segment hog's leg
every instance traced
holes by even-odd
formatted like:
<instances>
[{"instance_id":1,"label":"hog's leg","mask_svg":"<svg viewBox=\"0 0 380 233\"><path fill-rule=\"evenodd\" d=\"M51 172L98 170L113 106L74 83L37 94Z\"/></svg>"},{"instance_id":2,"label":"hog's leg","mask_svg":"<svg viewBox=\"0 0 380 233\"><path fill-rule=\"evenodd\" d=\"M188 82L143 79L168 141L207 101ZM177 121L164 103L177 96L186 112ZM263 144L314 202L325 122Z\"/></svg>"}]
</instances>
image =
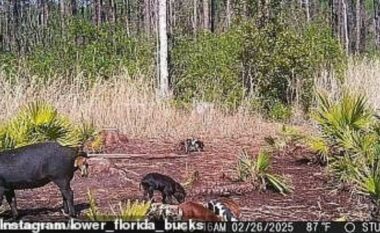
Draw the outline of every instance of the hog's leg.
<instances>
[{"instance_id":1,"label":"hog's leg","mask_svg":"<svg viewBox=\"0 0 380 233\"><path fill-rule=\"evenodd\" d=\"M154 191L153 187L149 187L148 191L149 197L149 199L151 202L153 197Z\"/></svg>"},{"instance_id":2,"label":"hog's leg","mask_svg":"<svg viewBox=\"0 0 380 233\"><path fill-rule=\"evenodd\" d=\"M0 206L1 206L3 201L3 197L5 193L5 188L2 186L0 186Z\"/></svg>"},{"instance_id":3,"label":"hog's leg","mask_svg":"<svg viewBox=\"0 0 380 233\"><path fill-rule=\"evenodd\" d=\"M5 193L6 199L8 203L10 206L12 214L13 219L17 219L18 216L17 205L15 194L14 190L7 190Z\"/></svg>"},{"instance_id":4,"label":"hog's leg","mask_svg":"<svg viewBox=\"0 0 380 233\"><path fill-rule=\"evenodd\" d=\"M58 179L60 180L55 180L53 181L59 188L61 192L63 199L63 205L64 211L67 215L67 213L72 217L76 217L73 198L73 192L70 186L70 181L65 179Z\"/></svg>"},{"instance_id":5,"label":"hog's leg","mask_svg":"<svg viewBox=\"0 0 380 233\"><path fill-rule=\"evenodd\" d=\"M171 188L165 188L162 193L163 203L166 204L172 204L172 199L171 197L173 192Z\"/></svg>"}]
</instances>

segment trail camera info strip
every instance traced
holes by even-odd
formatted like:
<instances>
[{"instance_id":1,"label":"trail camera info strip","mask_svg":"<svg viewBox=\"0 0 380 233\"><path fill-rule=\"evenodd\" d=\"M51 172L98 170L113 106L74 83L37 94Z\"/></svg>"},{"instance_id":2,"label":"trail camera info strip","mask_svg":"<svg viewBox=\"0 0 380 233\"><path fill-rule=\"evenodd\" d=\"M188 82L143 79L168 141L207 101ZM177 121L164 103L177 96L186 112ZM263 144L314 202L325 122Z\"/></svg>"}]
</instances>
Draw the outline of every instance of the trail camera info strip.
<instances>
[{"instance_id":1,"label":"trail camera info strip","mask_svg":"<svg viewBox=\"0 0 380 233\"><path fill-rule=\"evenodd\" d=\"M328 221L322 222L293 222L289 221L275 222L246 222L242 221L232 222L208 222L186 221L179 222L167 221L158 222L140 221L126 221L118 220L106 222L101 222L79 221L72 219L67 221L53 222L38 222L18 221L10 222L0 219L0 231L5 232L31 232L35 233L44 232L68 232L67 230L75 231L96 232L156 232L212 232L216 233L227 232L231 233L240 232L257 232L278 233L282 232L297 233L331 233L344 232L348 233L363 232L373 233L380 232L380 222L332 222Z\"/></svg>"}]
</instances>

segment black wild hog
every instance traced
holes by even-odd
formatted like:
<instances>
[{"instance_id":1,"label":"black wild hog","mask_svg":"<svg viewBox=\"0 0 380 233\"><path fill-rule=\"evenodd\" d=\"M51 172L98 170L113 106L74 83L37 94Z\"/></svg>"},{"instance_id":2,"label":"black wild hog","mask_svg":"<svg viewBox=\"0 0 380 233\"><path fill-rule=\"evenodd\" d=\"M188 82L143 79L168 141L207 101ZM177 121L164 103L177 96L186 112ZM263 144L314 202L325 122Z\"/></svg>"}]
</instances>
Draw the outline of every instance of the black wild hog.
<instances>
[{"instance_id":1,"label":"black wild hog","mask_svg":"<svg viewBox=\"0 0 380 233\"><path fill-rule=\"evenodd\" d=\"M145 175L141 181L139 186L142 186L144 190L144 195L145 199L148 194L149 194L149 199L152 199L154 190L157 190L161 192L163 201L164 204L169 203L167 204L172 204L172 196L174 196L179 203L181 203L185 200L186 194L184 188L178 183L168 176L157 173L150 173L146 175Z\"/></svg>"},{"instance_id":2,"label":"black wild hog","mask_svg":"<svg viewBox=\"0 0 380 233\"><path fill-rule=\"evenodd\" d=\"M14 190L35 188L43 186L53 181L60 189L63 199L63 209L64 213L74 217L76 216L73 200L73 192L70 186L70 182L72 179L75 171L79 168L83 177L88 175L87 153L81 152L76 148L65 147L55 142L46 142L26 146L15 149L0 152L0 206L2 203L4 194L11 208L13 219L17 218L18 214L15 194Z\"/></svg>"}]
</instances>

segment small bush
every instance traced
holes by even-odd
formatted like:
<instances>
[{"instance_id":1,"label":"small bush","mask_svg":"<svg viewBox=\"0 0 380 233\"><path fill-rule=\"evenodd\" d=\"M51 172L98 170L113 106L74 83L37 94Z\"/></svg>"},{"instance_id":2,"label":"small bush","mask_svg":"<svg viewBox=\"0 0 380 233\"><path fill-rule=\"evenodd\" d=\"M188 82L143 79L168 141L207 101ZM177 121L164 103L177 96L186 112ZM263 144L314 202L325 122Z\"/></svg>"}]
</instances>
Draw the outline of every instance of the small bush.
<instances>
[{"instance_id":1,"label":"small bush","mask_svg":"<svg viewBox=\"0 0 380 233\"><path fill-rule=\"evenodd\" d=\"M372 203L373 207L371 211L371 215L374 221L380 221L380 145L377 145L375 149L375 153L368 163L367 162L364 166L358 167L357 166L352 168L354 171L354 177L353 179L357 189L358 193L365 195L369 197Z\"/></svg>"},{"instance_id":2,"label":"small bush","mask_svg":"<svg viewBox=\"0 0 380 233\"><path fill-rule=\"evenodd\" d=\"M94 196L89 189L87 193L90 207L85 214L86 218L92 221L112 221L116 219L120 219L124 220L131 221L141 220L145 218L150 208L150 202L141 201L140 203L138 200L131 202L129 199L126 204L119 203L119 209L120 210L116 211L112 209L112 213L103 213L99 210Z\"/></svg>"},{"instance_id":3,"label":"small bush","mask_svg":"<svg viewBox=\"0 0 380 233\"><path fill-rule=\"evenodd\" d=\"M84 143L88 138L90 133L96 130L92 127L82 128L77 126L66 117L59 114L57 110L53 106L41 101L36 101L23 106L15 117L4 123L0 129L0 149L2 150L11 149L31 144L48 141L56 141L63 145L72 146L76 146Z\"/></svg>"},{"instance_id":4,"label":"small bush","mask_svg":"<svg viewBox=\"0 0 380 233\"><path fill-rule=\"evenodd\" d=\"M197 36L195 40L191 38L181 38L176 44L172 52L173 78L173 90L176 98L184 102L191 102L195 99L210 102L218 102L233 107L239 105L243 97L243 86L240 80L239 72L240 66L238 58L238 53L241 45L239 35L233 30L220 35L209 33L203 33Z\"/></svg>"},{"instance_id":5,"label":"small bush","mask_svg":"<svg viewBox=\"0 0 380 233\"><path fill-rule=\"evenodd\" d=\"M313 136L315 137L311 137L307 138L306 143L309 148L312 152L316 154L317 158L317 162L322 165L326 165L328 163L330 151L330 148L328 144L324 138Z\"/></svg>"},{"instance_id":6,"label":"small bush","mask_svg":"<svg viewBox=\"0 0 380 233\"><path fill-rule=\"evenodd\" d=\"M267 145L268 145L268 149L273 152L280 152L285 150L290 147L294 147L296 146L304 140L306 136L299 131L299 130L294 127L283 124L280 131L278 133L278 137L273 137L269 136L264 138Z\"/></svg>"},{"instance_id":7,"label":"small bush","mask_svg":"<svg viewBox=\"0 0 380 233\"><path fill-rule=\"evenodd\" d=\"M277 191L284 195L292 191L292 188L288 180L283 177L283 176L271 174L269 170L270 168L270 157L268 153L264 151L260 151L255 161L244 149L240 154L235 169L237 173L239 180L245 181L249 180L255 186L259 184L261 189L265 190L269 187L276 191Z\"/></svg>"},{"instance_id":8,"label":"small bush","mask_svg":"<svg viewBox=\"0 0 380 233\"><path fill-rule=\"evenodd\" d=\"M281 121L287 121L291 118L292 114L292 110L290 106L287 106L281 103L280 103L276 102L278 103L273 104L272 108L269 110L268 114L271 119L273 119Z\"/></svg>"}]
</instances>

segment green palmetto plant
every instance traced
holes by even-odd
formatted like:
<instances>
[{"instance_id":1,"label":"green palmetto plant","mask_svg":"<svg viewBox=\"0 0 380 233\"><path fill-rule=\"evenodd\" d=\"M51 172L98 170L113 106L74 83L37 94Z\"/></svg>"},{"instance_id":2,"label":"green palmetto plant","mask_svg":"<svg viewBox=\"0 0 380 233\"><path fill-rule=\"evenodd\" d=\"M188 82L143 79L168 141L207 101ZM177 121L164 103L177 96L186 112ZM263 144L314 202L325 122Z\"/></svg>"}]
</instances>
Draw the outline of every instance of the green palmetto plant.
<instances>
[{"instance_id":1,"label":"green palmetto plant","mask_svg":"<svg viewBox=\"0 0 380 233\"><path fill-rule=\"evenodd\" d=\"M367 106L367 101L364 95L349 94L346 90L339 101L334 103L325 95L321 93L317 93L319 105L317 109L312 113L312 117L318 124L321 128L323 136L329 139L334 143L339 143L339 140L343 140L345 132L349 131L366 132L374 122L373 110Z\"/></svg>"},{"instance_id":2,"label":"green palmetto plant","mask_svg":"<svg viewBox=\"0 0 380 233\"><path fill-rule=\"evenodd\" d=\"M88 219L92 221L112 221L116 219L120 219L124 220L129 221L141 220L145 218L150 208L151 204L150 202L142 201L137 200L133 201L128 200L127 203L119 203L118 210L111 209L111 213L104 213L99 210L96 200L90 189L87 193L89 202L89 209L86 211L85 216Z\"/></svg>"},{"instance_id":3,"label":"green palmetto plant","mask_svg":"<svg viewBox=\"0 0 380 233\"><path fill-rule=\"evenodd\" d=\"M242 150L239 156L235 169L237 173L239 180L245 181L249 181L253 183L253 185L257 185L257 181L259 184L261 189L266 190L268 186L284 195L292 191L292 187L289 182L285 177L278 175L271 174L270 170L270 166L271 162L269 154L265 151L260 151L255 160L248 154L246 150Z\"/></svg>"},{"instance_id":4,"label":"green palmetto plant","mask_svg":"<svg viewBox=\"0 0 380 233\"><path fill-rule=\"evenodd\" d=\"M57 109L45 102L41 101L35 101L37 102L32 102L22 107L19 111L16 116L11 119L0 127L0 149L2 150L15 148L40 142L51 141L56 141L63 145L72 146L77 146L83 143L90 133L91 133L95 130L93 126L82 129L76 125L66 117L58 113Z\"/></svg>"},{"instance_id":5,"label":"green palmetto plant","mask_svg":"<svg viewBox=\"0 0 380 233\"><path fill-rule=\"evenodd\" d=\"M347 154L346 154L338 158L334 157L330 157L329 166L328 165L327 170L330 174L334 175L335 179L339 182L339 184L345 185L346 184L350 184L354 183L352 181L353 177L355 177L355 169L353 169L357 166L361 167L360 166L359 164L355 164L351 157Z\"/></svg>"},{"instance_id":6,"label":"green palmetto plant","mask_svg":"<svg viewBox=\"0 0 380 233\"><path fill-rule=\"evenodd\" d=\"M365 166L357 166L352 169L356 172L353 180L355 182L358 193L369 196L373 205L373 208L371 212L371 216L378 222L380 219L380 145L377 145L374 149L374 156L369 160Z\"/></svg>"},{"instance_id":7,"label":"green palmetto plant","mask_svg":"<svg viewBox=\"0 0 380 233\"><path fill-rule=\"evenodd\" d=\"M313 137L309 137L306 139L306 143L310 150L316 154L317 156L317 162L323 165L325 165L328 163L330 151L330 147L324 138L320 137L312 136Z\"/></svg>"},{"instance_id":8,"label":"green palmetto plant","mask_svg":"<svg viewBox=\"0 0 380 233\"><path fill-rule=\"evenodd\" d=\"M375 124L374 111L367 105L367 101L364 95L354 94L344 91L340 100L335 102L331 101L325 94L318 93L318 98L319 106L312 114L312 116L320 127L321 131L321 136L313 139L309 145L312 150L318 154L329 159L331 165L329 169L338 176L339 181L348 181L353 172L346 170L351 164L364 164L373 153L373 148L379 138L373 130Z\"/></svg>"}]
</instances>

